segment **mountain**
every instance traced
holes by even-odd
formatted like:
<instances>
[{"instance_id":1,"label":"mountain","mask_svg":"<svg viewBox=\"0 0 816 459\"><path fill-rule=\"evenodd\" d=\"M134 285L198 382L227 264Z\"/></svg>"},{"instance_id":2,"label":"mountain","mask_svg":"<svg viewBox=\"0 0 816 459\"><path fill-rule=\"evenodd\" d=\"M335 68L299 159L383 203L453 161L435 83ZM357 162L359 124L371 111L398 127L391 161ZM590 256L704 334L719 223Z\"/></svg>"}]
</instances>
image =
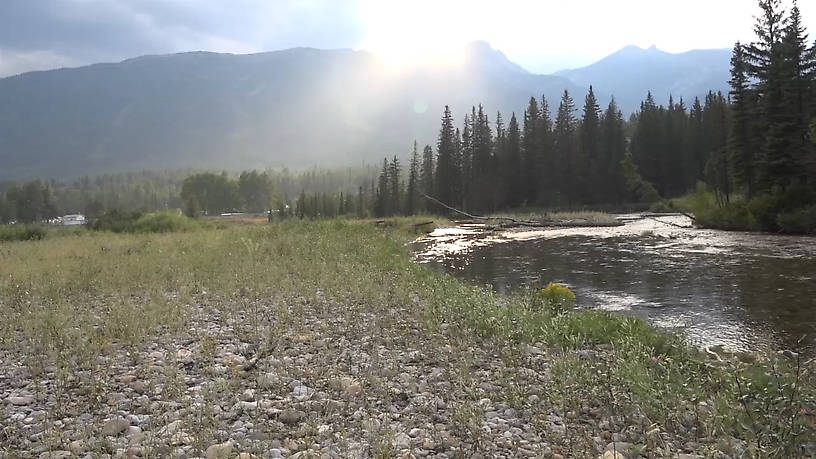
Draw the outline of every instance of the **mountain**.
<instances>
[{"instance_id":1,"label":"mountain","mask_svg":"<svg viewBox=\"0 0 816 459\"><path fill-rule=\"evenodd\" d=\"M595 89L608 93L612 93L625 111L635 111L650 90L659 104L666 104L671 94L676 102L681 96L689 107L695 96L703 96L710 90L728 92L731 50L724 49L695 50L675 54L662 51L653 46L647 49L643 49L636 46L628 46L588 66L576 69L558 71L555 75L565 77L577 85L584 86L593 85Z\"/></svg>"},{"instance_id":2,"label":"mountain","mask_svg":"<svg viewBox=\"0 0 816 459\"><path fill-rule=\"evenodd\" d=\"M701 65L689 70L691 58L681 58L682 64L672 63L676 56L654 50L625 49L589 67L547 75L531 74L483 41L469 44L463 61L452 66L393 72L368 52L303 48L247 55L200 52L139 57L121 62L28 73L0 79L0 181L36 177L63 179L112 172L186 167L238 170L244 168L325 166L342 166L378 161L385 155L407 154L415 138L420 144L435 144L442 108L450 104L459 125L469 107L483 102L492 120L499 109L508 122L511 112L523 110L530 96L546 97L554 111L565 88L570 91L579 107L591 81L602 103L614 92L625 112L634 109L650 87L659 95L655 81L672 80L670 87L683 88L679 82L694 79ZM675 94L705 93L704 79ZM715 58L699 51L715 67Z\"/></svg>"}]
</instances>

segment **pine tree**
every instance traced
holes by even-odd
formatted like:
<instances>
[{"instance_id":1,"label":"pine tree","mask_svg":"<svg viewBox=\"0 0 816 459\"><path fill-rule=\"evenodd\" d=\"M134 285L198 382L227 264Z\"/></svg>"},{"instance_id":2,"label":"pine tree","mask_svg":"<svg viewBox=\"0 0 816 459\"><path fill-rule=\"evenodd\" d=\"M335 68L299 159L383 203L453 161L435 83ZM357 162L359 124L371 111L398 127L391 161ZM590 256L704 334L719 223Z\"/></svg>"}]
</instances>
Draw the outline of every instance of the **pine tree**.
<instances>
[{"instance_id":1,"label":"pine tree","mask_svg":"<svg viewBox=\"0 0 816 459\"><path fill-rule=\"evenodd\" d=\"M756 130L756 122L757 110L754 93L750 87L748 72L748 65L743 45L737 41L732 54L731 63L730 95L731 99L731 109L733 113L728 143L729 152L733 166L736 182L744 187L747 195L752 196L755 192L757 187L756 156L757 151Z\"/></svg>"},{"instance_id":2,"label":"pine tree","mask_svg":"<svg viewBox=\"0 0 816 459\"><path fill-rule=\"evenodd\" d=\"M507 195L504 205L507 207L515 207L524 202L526 189L525 176L523 167L521 142L522 136L518 122L515 113L512 113L507 129L506 136L504 143L503 162L504 182L507 187Z\"/></svg>"},{"instance_id":3,"label":"pine tree","mask_svg":"<svg viewBox=\"0 0 816 459\"><path fill-rule=\"evenodd\" d=\"M575 162L576 150L576 123L574 114L575 109L573 100L566 89L562 96L558 110L554 129L557 166L561 171L560 189L564 194L567 206L571 208L575 202L578 194L577 166Z\"/></svg>"},{"instance_id":4,"label":"pine tree","mask_svg":"<svg viewBox=\"0 0 816 459\"><path fill-rule=\"evenodd\" d=\"M419 159L416 140L414 143L413 150L409 168L409 177L406 194L406 200L405 213L408 215L415 215L419 210L419 203L420 199L419 192Z\"/></svg>"},{"instance_id":5,"label":"pine tree","mask_svg":"<svg viewBox=\"0 0 816 459\"><path fill-rule=\"evenodd\" d=\"M589 91L585 98L585 102L580 130L580 156L577 160L577 168L580 172L577 178L579 190L584 190L584 194L595 194L595 196L585 196L583 200L596 202L604 198L596 193L601 190L596 186L601 182L604 173L599 156L600 142L600 110L592 86L590 86Z\"/></svg>"},{"instance_id":6,"label":"pine tree","mask_svg":"<svg viewBox=\"0 0 816 459\"><path fill-rule=\"evenodd\" d=\"M524 121L522 137L522 157L524 176L522 180L524 181L524 202L533 203L536 199L539 177L539 155L541 144L540 129L541 125L540 118L541 114L536 97L531 97L528 103L528 106L524 113Z\"/></svg>"},{"instance_id":7,"label":"pine tree","mask_svg":"<svg viewBox=\"0 0 816 459\"><path fill-rule=\"evenodd\" d=\"M389 215L402 215L402 183L400 178L401 172L401 165L396 155L395 154L392 160L388 167L388 180L389 196L390 210Z\"/></svg>"},{"instance_id":8,"label":"pine tree","mask_svg":"<svg viewBox=\"0 0 816 459\"><path fill-rule=\"evenodd\" d=\"M816 57L807 45L808 36L802 24L802 18L796 1L794 0L781 41L784 66L784 84L782 90L782 102L787 114L784 129L790 139L790 147L792 151L796 180L801 183L807 183L810 177L811 167L809 163L811 149L811 144L808 140L810 119L814 102L811 98L814 73L816 69Z\"/></svg>"},{"instance_id":9,"label":"pine tree","mask_svg":"<svg viewBox=\"0 0 816 459\"><path fill-rule=\"evenodd\" d=\"M457 176L458 174L456 134L450 109L448 106L445 106L437 144L437 154L434 191L436 192L436 198L442 202L449 205L454 205L458 204L457 193L458 189Z\"/></svg>"},{"instance_id":10,"label":"pine tree","mask_svg":"<svg viewBox=\"0 0 816 459\"><path fill-rule=\"evenodd\" d=\"M428 196L434 196L434 179L435 175L434 158L432 147L430 145L426 145L423 150L421 171L420 178L420 185L421 193ZM428 209L427 200L422 200L423 204L422 208L425 210Z\"/></svg>"},{"instance_id":11,"label":"pine tree","mask_svg":"<svg viewBox=\"0 0 816 459\"><path fill-rule=\"evenodd\" d=\"M378 180L376 191L374 214L379 217L382 217L391 215L389 183L389 165L387 159L383 159L383 165Z\"/></svg>"},{"instance_id":12,"label":"pine tree","mask_svg":"<svg viewBox=\"0 0 816 459\"><path fill-rule=\"evenodd\" d=\"M763 152L761 164L761 182L765 189L777 186L783 189L789 185L790 178L795 172L795 161L791 146L791 140L788 130L789 117L784 106L785 68L782 40L785 27L784 13L780 0L760 0L759 4L762 14L758 16L754 29L758 39L744 48L746 60L748 64L748 74L757 81L756 87L759 97L761 116L759 130L765 133L763 140Z\"/></svg>"},{"instance_id":13,"label":"pine tree","mask_svg":"<svg viewBox=\"0 0 816 459\"><path fill-rule=\"evenodd\" d=\"M622 168L622 162L626 154L627 144L623 116L616 103L613 96L601 120L600 164L603 174L598 185L602 192L602 196L599 202L620 204L626 199L626 186Z\"/></svg>"}]
</instances>

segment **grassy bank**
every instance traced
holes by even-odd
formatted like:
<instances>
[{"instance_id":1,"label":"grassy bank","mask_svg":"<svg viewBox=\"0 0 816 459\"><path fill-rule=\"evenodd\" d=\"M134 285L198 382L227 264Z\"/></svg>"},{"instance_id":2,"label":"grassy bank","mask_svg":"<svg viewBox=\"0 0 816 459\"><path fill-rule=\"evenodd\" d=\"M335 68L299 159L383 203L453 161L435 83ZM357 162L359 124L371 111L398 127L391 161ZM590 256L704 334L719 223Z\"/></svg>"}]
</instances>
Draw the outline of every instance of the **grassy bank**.
<instances>
[{"instance_id":1,"label":"grassy bank","mask_svg":"<svg viewBox=\"0 0 816 459\"><path fill-rule=\"evenodd\" d=\"M0 382L1 453L71 451L111 454L133 450L143 457L161 457L169 453L204 454L217 444L232 451L259 454L273 447L288 455L299 452L386 457L409 449L420 455L471 456L476 449L493 455L589 457L611 449L629 455L672 456L679 453L790 457L807 453L816 439L811 415L816 395L811 367L792 355L717 359L686 346L679 338L655 331L641 320L600 312L560 313L533 293L504 298L411 263L407 245L419 221L394 220L391 225L336 220L300 221L154 234L78 234L57 239L0 244L0 364L6 371Z\"/></svg>"},{"instance_id":2,"label":"grassy bank","mask_svg":"<svg viewBox=\"0 0 816 459\"><path fill-rule=\"evenodd\" d=\"M740 195L731 196L728 201L712 192L703 184L699 184L694 192L673 201L675 206L693 214L700 225L709 228L729 230L775 232L791 234L816 234L816 196L811 189L793 187L785 191L777 190L748 198Z\"/></svg>"}]
</instances>

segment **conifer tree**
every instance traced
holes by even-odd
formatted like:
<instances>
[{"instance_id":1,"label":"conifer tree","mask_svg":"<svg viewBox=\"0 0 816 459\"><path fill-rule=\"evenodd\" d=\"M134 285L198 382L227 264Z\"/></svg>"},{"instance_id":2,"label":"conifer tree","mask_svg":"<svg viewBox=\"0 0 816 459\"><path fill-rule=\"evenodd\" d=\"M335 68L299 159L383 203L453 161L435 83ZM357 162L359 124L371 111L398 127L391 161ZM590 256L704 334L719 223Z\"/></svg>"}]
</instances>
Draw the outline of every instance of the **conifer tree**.
<instances>
[{"instance_id":1,"label":"conifer tree","mask_svg":"<svg viewBox=\"0 0 816 459\"><path fill-rule=\"evenodd\" d=\"M454 128L451 112L449 107L445 105L437 145L437 154L434 190L436 194L436 198L449 205L454 205L458 204L457 194L458 190L457 175L458 175L456 130Z\"/></svg>"},{"instance_id":2,"label":"conifer tree","mask_svg":"<svg viewBox=\"0 0 816 459\"><path fill-rule=\"evenodd\" d=\"M574 115L575 108L573 100L566 89L562 96L558 110L554 129L557 164L561 172L559 182L559 189L563 192L567 206L572 207L576 200L578 192L577 168L576 159L576 123Z\"/></svg>"},{"instance_id":3,"label":"conifer tree","mask_svg":"<svg viewBox=\"0 0 816 459\"><path fill-rule=\"evenodd\" d=\"M416 141L414 141L413 150L409 168L409 176L406 194L406 200L405 213L408 215L413 215L419 212L419 203L420 199L419 192L419 158Z\"/></svg>"},{"instance_id":4,"label":"conifer tree","mask_svg":"<svg viewBox=\"0 0 816 459\"><path fill-rule=\"evenodd\" d=\"M596 186L601 180L604 173L599 156L600 142L600 108L591 85L586 96L583 111L583 116L580 128L580 155L577 159L579 174L576 178L579 188L587 195L593 194L593 196L585 196L584 201L597 201L604 198L596 194L599 190ZM592 193L594 187L596 193Z\"/></svg>"},{"instance_id":5,"label":"conifer tree","mask_svg":"<svg viewBox=\"0 0 816 459\"><path fill-rule=\"evenodd\" d=\"M731 109L733 114L729 134L728 146L736 182L745 188L747 196L752 196L757 188L756 156L758 152L758 147L756 139L756 122L757 110L754 93L750 86L748 72L748 65L743 45L737 41L732 54L730 87Z\"/></svg>"}]
</instances>

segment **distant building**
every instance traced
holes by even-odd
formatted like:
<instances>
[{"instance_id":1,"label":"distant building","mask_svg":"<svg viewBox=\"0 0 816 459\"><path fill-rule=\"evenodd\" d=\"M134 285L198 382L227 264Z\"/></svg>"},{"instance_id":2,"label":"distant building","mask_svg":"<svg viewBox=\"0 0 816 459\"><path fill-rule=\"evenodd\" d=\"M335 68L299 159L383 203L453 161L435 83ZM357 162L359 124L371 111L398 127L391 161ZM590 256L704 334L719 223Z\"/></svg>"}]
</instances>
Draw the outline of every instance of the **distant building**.
<instances>
[{"instance_id":1,"label":"distant building","mask_svg":"<svg viewBox=\"0 0 816 459\"><path fill-rule=\"evenodd\" d=\"M81 214L70 214L59 218L60 224L67 226L72 226L83 225L87 223L85 216Z\"/></svg>"}]
</instances>

